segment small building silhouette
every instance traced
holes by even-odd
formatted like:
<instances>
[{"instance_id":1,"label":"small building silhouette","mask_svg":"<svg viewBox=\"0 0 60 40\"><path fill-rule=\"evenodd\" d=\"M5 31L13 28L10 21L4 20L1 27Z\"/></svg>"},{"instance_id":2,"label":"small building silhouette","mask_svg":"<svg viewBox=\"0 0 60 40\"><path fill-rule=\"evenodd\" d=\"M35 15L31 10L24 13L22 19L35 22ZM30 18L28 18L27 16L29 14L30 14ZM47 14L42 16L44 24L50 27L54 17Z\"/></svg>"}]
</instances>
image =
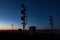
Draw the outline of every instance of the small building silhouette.
<instances>
[{"instance_id":1,"label":"small building silhouette","mask_svg":"<svg viewBox=\"0 0 60 40\"><path fill-rule=\"evenodd\" d=\"M30 26L29 29L29 33L33 35L36 33L36 26Z\"/></svg>"},{"instance_id":2,"label":"small building silhouette","mask_svg":"<svg viewBox=\"0 0 60 40\"><path fill-rule=\"evenodd\" d=\"M19 30L18 28L19 32L22 32L22 29L19 28Z\"/></svg>"}]
</instances>

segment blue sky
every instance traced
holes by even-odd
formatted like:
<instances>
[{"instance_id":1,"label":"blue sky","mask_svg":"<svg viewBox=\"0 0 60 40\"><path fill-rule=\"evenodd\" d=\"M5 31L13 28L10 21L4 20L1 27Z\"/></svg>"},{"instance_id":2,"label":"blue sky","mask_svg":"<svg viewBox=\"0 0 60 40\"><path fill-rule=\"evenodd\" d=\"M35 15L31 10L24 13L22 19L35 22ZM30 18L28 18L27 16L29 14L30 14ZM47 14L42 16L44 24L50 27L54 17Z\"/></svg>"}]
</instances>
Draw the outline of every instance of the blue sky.
<instances>
[{"instance_id":1,"label":"blue sky","mask_svg":"<svg viewBox=\"0 0 60 40\"><path fill-rule=\"evenodd\" d=\"M14 24L14 28L15 27L19 28L19 26L22 27L22 23L21 25L22 22L20 18L22 16L20 10L23 8L19 5L21 5L21 3L25 4L27 11L27 27L32 26L38 26L36 27L42 29L46 28L50 28L49 21L49 17L50 15L54 17L54 25L55 27L53 28L60 28L60 17L59 19L60 15L60 4L59 6L60 2L59 0L0 0L0 25L4 25L5 27L10 27L11 24ZM8 25L9 26L7 26L7 25Z\"/></svg>"}]
</instances>

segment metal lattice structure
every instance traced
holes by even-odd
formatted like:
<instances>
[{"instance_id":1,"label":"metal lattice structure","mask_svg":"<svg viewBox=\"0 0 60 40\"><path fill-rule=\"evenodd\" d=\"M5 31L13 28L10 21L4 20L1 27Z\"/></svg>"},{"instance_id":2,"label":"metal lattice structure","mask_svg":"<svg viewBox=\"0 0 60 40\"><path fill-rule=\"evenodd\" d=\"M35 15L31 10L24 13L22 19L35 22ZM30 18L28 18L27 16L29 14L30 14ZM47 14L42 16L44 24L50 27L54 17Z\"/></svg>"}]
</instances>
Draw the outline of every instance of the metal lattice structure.
<instances>
[{"instance_id":1,"label":"metal lattice structure","mask_svg":"<svg viewBox=\"0 0 60 40\"><path fill-rule=\"evenodd\" d=\"M23 10L21 10L21 14L24 16L21 16L21 20L23 21L22 25L23 23L23 31L25 29L26 23L26 16L27 18L26 13L25 5L23 4L21 4L21 8L22 6Z\"/></svg>"},{"instance_id":2,"label":"metal lattice structure","mask_svg":"<svg viewBox=\"0 0 60 40\"><path fill-rule=\"evenodd\" d=\"M53 33L54 23L53 21L54 21L52 16L49 16L50 20L49 18L51 29L51 30Z\"/></svg>"},{"instance_id":3,"label":"metal lattice structure","mask_svg":"<svg viewBox=\"0 0 60 40\"><path fill-rule=\"evenodd\" d=\"M13 24L11 24L12 29L13 31Z\"/></svg>"}]
</instances>

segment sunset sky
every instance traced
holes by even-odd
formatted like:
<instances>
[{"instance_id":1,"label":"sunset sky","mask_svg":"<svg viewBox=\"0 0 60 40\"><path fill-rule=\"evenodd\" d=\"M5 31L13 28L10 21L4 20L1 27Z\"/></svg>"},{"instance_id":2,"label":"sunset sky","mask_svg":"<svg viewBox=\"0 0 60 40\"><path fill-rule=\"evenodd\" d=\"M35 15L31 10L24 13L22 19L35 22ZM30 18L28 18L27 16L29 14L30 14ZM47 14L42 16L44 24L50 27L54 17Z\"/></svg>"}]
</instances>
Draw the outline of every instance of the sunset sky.
<instances>
[{"instance_id":1,"label":"sunset sky","mask_svg":"<svg viewBox=\"0 0 60 40\"><path fill-rule=\"evenodd\" d=\"M13 25L14 29L22 28L22 23L21 25L22 22L20 18L22 16L21 13L21 9L22 9L21 5L22 3L25 4L27 11L27 24L26 28L28 28L30 26L35 26L39 29L45 29L50 28L49 21L49 17L50 15L53 16L54 20L54 28L60 29L60 1L58 0L0 0L0 30L5 29L11 29L11 24L15 25L14 26Z\"/></svg>"}]
</instances>

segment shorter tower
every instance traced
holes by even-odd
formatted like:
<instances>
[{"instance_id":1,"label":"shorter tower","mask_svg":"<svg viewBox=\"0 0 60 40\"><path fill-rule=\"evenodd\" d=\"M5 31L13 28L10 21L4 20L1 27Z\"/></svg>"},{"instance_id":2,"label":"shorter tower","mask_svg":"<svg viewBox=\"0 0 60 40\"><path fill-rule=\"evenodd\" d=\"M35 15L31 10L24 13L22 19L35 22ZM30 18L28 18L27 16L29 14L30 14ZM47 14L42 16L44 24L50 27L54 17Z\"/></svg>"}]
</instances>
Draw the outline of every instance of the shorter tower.
<instances>
[{"instance_id":1,"label":"shorter tower","mask_svg":"<svg viewBox=\"0 0 60 40\"><path fill-rule=\"evenodd\" d=\"M13 31L13 24L11 24L12 29Z\"/></svg>"},{"instance_id":2,"label":"shorter tower","mask_svg":"<svg viewBox=\"0 0 60 40\"><path fill-rule=\"evenodd\" d=\"M53 17L51 16L49 16L50 20L49 18L51 29L52 33L53 31L53 26L54 28L53 24L54 25L53 21Z\"/></svg>"}]
</instances>

